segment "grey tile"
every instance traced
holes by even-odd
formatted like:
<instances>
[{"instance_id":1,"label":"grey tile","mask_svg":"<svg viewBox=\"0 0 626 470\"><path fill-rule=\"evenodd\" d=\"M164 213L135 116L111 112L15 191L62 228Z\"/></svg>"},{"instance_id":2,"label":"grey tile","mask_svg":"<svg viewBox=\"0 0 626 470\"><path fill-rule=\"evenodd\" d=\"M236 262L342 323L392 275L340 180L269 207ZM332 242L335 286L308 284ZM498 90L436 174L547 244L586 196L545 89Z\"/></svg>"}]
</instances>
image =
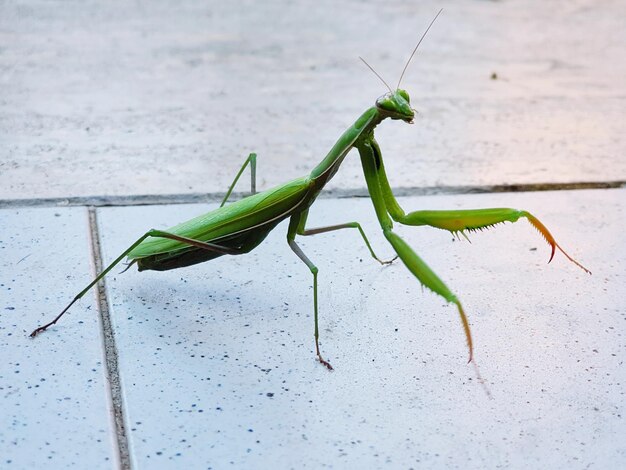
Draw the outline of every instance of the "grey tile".
<instances>
[{"instance_id":1,"label":"grey tile","mask_svg":"<svg viewBox=\"0 0 626 470\"><path fill-rule=\"evenodd\" d=\"M54 208L47 209L0 210L0 348L2 355L0 366L0 466L7 469L58 468L114 468L118 459L112 430L99 320L92 293L88 293L59 324L34 339L27 337L34 328L52 319L87 283L92 274L89 262L90 253L86 210L81 208Z\"/></svg>"},{"instance_id":2,"label":"grey tile","mask_svg":"<svg viewBox=\"0 0 626 470\"><path fill-rule=\"evenodd\" d=\"M423 290L400 262L382 268L370 258L358 235L349 231L297 239L320 270L321 348L336 370L330 374L314 358L311 275L285 244L286 225L279 226L258 249L246 256L221 258L195 267L161 273L132 271L111 277L108 284L117 339L132 455L139 468L223 467L230 464L240 468L401 467L483 468L487 467L614 468L626 464L623 384L624 330L624 190L402 198L401 203L406 209L494 207L513 206L531 211L544 222L564 248L594 272L590 277L558 253L548 266L549 247L527 223L507 224L483 233L470 235L472 243L453 241L449 233L427 228L397 227L398 231L461 298L472 325L477 359L494 399L488 399L469 364L463 332L455 310L440 298ZM148 228L165 228L208 209L201 205L100 209L99 213L106 259L112 259ZM382 236L368 199L320 200L311 209L310 226L359 220L382 258L393 254Z\"/></svg>"}]
</instances>

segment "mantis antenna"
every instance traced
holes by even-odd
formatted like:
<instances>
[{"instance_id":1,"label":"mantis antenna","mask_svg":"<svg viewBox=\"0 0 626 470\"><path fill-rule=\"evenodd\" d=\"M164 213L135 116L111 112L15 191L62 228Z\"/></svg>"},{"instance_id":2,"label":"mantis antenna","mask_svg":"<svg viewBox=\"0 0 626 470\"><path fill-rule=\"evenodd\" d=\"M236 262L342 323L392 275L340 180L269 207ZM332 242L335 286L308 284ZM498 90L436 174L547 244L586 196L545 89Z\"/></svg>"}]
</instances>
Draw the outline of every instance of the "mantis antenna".
<instances>
[{"instance_id":1,"label":"mantis antenna","mask_svg":"<svg viewBox=\"0 0 626 470\"><path fill-rule=\"evenodd\" d=\"M385 85L389 90L392 94L393 92L391 88L387 83L373 68L373 67L368 64L363 58L359 56L359 59L376 75Z\"/></svg>"},{"instance_id":2,"label":"mantis antenna","mask_svg":"<svg viewBox=\"0 0 626 470\"><path fill-rule=\"evenodd\" d=\"M404 75L409 65L419 46L437 18L442 12L443 8L438 12L430 23L426 30L421 37L418 42L405 65L398 82L397 88L399 88Z\"/></svg>"}]
</instances>

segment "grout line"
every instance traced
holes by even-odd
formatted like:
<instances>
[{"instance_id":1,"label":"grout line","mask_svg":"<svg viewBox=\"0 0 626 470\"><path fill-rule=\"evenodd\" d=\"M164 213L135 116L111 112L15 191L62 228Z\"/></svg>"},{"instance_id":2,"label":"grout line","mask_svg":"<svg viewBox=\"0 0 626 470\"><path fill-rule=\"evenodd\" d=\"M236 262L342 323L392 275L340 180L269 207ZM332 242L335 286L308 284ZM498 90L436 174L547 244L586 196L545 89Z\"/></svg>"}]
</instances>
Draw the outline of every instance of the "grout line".
<instances>
[{"instance_id":1,"label":"grout line","mask_svg":"<svg viewBox=\"0 0 626 470\"><path fill-rule=\"evenodd\" d=\"M73 206L91 206L95 207L118 206L129 206L221 202L224 193L194 193L182 194L107 196L90 196L20 199L0 199L0 209L28 207ZM592 189L609 189L626 187L626 181L618 180L616 181L594 182L550 183L511 184L479 186L448 186L426 187L409 187L394 189L394 193L397 197L435 195L522 192ZM322 191L319 197L325 199L334 199L370 197L366 189L330 189ZM233 193L233 200L242 198L250 193Z\"/></svg>"},{"instance_id":2,"label":"grout line","mask_svg":"<svg viewBox=\"0 0 626 470\"><path fill-rule=\"evenodd\" d=\"M125 423L122 393L118 364L118 356L106 292L106 283L104 278L97 283L98 310L100 314L103 336L105 360L115 427L119 457L119 467L123 470L131 470L131 464L128 440ZM96 208L89 206L88 211L90 233L92 246L92 252L96 273L103 272L103 263Z\"/></svg>"}]
</instances>

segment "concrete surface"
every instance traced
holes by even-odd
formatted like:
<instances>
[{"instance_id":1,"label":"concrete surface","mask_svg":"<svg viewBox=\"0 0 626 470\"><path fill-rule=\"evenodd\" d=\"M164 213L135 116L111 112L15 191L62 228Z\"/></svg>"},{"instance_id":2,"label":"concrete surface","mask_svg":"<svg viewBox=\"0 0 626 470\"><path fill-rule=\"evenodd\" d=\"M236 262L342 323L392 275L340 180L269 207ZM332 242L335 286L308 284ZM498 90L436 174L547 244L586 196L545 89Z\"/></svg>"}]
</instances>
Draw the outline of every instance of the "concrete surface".
<instances>
[{"instance_id":1,"label":"concrete surface","mask_svg":"<svg viewBox=\"0 0 626 470\"><path fill-rule=\"evenodd\" d=\"M0 199L72 196L224 192L239 165L251 150L259 152L261 189L306 173L324 156L338 137L386 89L357 59L363 55L394 87L404 62L429 21L442 6L445 10L427 37L403 82L420 114L414 126L386 123L377 134L395 187L409 187L626 180L626 94L626 30L623 26L626 4L621 0L563 0L547 2L436 1L208 2L168 0L152 2L98 2L58 3L37 1L0 3ZM330 187L347 189L364 187L358 160L351 157Z\"/></svg>"},{"instance_id":2,"label":"concrete surface","mask_svg":"<svg viewBox=\"0 0 626 470\"><path fill-rule=\"evenodd\" d=\"M472 243L454 241L448 233L428 228L397 229L462 299L473 328L476 356L494 399L487 398L466 360L467 352L460 323L454 309L429 292L423 293L401 262L382 268L370 258L356 233L344 232L300 239L303 248L320 268L322 350L337 369L330 374L313 359L311 275L285 244L286 225L279 226L259 248L247 256L226 258L178 271L113 274L108 280L108 296L116 340L130 458L135 468L375 468L619 468L626 465L624 407L625 355L623 224L626 190L605 190L401 198L405 208L457 208L511 206L531 210L545 222L565 249L595 272L590 277L559 255L547 266L549 248L529 224L522 222L471 236ZM88 295L60 324L33 341L26 336L34 326L60 309L87 281L88 248L74 227L88 231L83 209L2 210L2 222L29 232L29 239L2 241L2 283L1 318L5 356L0 374L5 405L1 411L15 424L3 429L0 453L15 469L46 460L35 451L45 441L54 457L47 466L60 469L59 462L75 462L77 443L66 439L100 439L97 449L79 447L89 465L106 467L115 428L102 432L107 401L100 370L93 294ZM166 227L207 209L203 204L97 209L104 258L109 261L149 227ZM393 254L381 235L369 199L319 200L310 214L312 226L359 219L382 258ZM63 407L64 391L34 392L27 386L52 375L71 388L72 415L42 412L51 395ZM86 429L59 434L63 439L48 440L49 433L70 419ZM44 290L34 285L40 278L58 287ZM50 250L51 239L65 244Z\"/></svg>"}]
</instances>

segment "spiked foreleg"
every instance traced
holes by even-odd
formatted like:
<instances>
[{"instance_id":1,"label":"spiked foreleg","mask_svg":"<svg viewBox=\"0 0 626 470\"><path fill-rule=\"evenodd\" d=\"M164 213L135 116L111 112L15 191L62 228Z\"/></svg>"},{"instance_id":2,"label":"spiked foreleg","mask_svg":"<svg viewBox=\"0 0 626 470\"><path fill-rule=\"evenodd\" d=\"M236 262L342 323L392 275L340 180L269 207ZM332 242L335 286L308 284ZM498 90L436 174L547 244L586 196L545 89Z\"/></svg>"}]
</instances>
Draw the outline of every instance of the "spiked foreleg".
<instances>
[{"instance_id":1,"label":"spiked foreleg","mask_svg":"<svg viewBox=\"0 0 626 470\"><path fill-rule=\"evenodd\" d=\"M424 211L417 211L401 216L396 219L399 223L407 225L426 225L465 235L465 231L473 231L485 229L504 222L516 222L521 218L526 218L541 234L551 247L551 255L548 262L552 261L557 248L572 262L591 275L590 271L564 251L546 227L535 217L527 211L508 208L489 208L491 209Z\"/></svg>"},{"instance_id":2,"label":"spiked foreleg","mask_svg":"<svg viewBox=\"0 0 626 470\"><path fill-rule=\"evenodd\" d=\"M527 211L508 208L497 208L466 210L417 211L406 214L395 198L387 178L380 150L376 141L372 140L371 145L372 153L377 164L375 169L381 193L388 211L392 218L399 223L413 226L426 225L450 231L455 234L461 234L465 236L465 231L473 231L488 228L500 223L517 221L521 218L526 218L541 234L551 247L551 254L549 262L553 259L556 248L572 262L591 275L590 271L564 251L546 227L534 216Z\"/></svg>"}]
</instances>

